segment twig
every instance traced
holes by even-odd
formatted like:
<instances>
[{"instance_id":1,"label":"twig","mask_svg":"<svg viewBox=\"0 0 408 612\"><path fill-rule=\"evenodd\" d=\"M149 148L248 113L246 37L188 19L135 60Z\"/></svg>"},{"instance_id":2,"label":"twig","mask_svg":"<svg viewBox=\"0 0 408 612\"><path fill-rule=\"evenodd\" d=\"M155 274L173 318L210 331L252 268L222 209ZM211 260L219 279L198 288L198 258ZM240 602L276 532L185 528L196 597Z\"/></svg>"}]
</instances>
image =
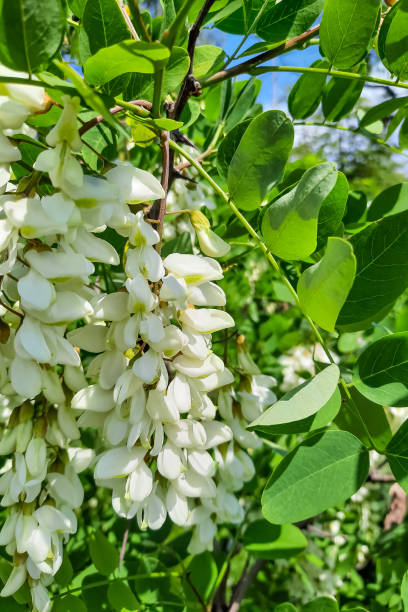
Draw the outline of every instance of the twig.
<instances>
[{"instance_id":1,"label":"twig","mask_svg":"<svg viewBox=\"0 0 408 612\"><path fill-rule=\"evenodd\" d=\"M126 10L126 7L121 4L121 0L117 0L117 3L120 10L122 14L124 20L130 33L132 38L135 40L140 40L131 20L130 19L128 14Z\"/></svg>"},{"instance_id":2,"label":"twig","mask_svg":"<svg viewBox=\"0 0 408 612\"><path fill-rule=\"evenodd\" d=\"M152 103L148 101L144 100L134 100L126 103L132 106L132 110L137 114L139 110L141 116L146 116L146 111L151 111L152 107ZM90 129L95 126L102 122L105 118L101 115L99 115L84 123L79 130L79 134L82 135ZM124 108L126 107L118 105L109 109L109 113L113 115L122 111L126 109Z\"/></svg>"},{"instance_id":3,"label":"twig","mask_svg":"<svg viewBox=\"0 0 408 612\"><path fill-rule=\"evenodd\" d=\"M150 34L148 31L145 23L139 8L137 0L129 0L128 5L135 23L139 28L139 35L147 41L150 42L152 41Z\"/></svg>"},{"instance_id":4,"label":"twig","mask_svg":"<svg viewBox=\"0 0 408 612\"><path fill-rule=\"evenodd\" d=\"M192 590L204 612L207 612L207 607L200 594L195 586L192 581L189 573L186 573L185 578Z\"/></svg>"},{"instance_id":5,"label":"twig","mask_svg":"<svg viewBox=\"0 0 408 612\"><path fill-rule=\"evenodd\" d=\"M128 538L129 533L129 529L126 529L123 535L122 543L120 551L119 560L119 569L120 571L125 555L126 545Z\"/></svg>"},{"instance_id":6,"label":"twig","mask_svg":"<svg viewBox=\"0 0 408 612\"><path fill-rule=\"evenodd\" d=\"M166 205L169 182L170 162L169 137L169 133L163 130L161 139L162 159L162 178L161 182L164 192L164 197L160 200L155 201L148 212L148 216L149 220L158 220L158 225L157 230L160 236L160 240L156 247L160 254L161 249L164 218L166 213Z\"/></svg>"},{"instance_id":7,"label":"twig","mask_svg":"<svg viewBox=\"0 0 408 612\"><path fill-rule=\"evenodd\" d=\"M317 25L306 32L283 43L275 48L257 55L254 57L231 68L222 70L213 75L201 82L201 87L205 87L213 85L226 79L234 77L251 71L256 66L285 53L314 37L315 34L319 31L320 25Z\"/></svg>"},{"instance_id":8,"label":"twig","mask_svg":"<svg viewBox=\"0 0 408 612\"><path fill-rule=\"evenodd\" d=\"M248 572L244 572L236 586L232 595L229 605L229 612L237 612L239 609L242 601L245 596L248 589L265 563L263 559L258 559L251 567Z\"/></svg>"},{"instance_id":9,"label":"twig","mask_svg":"<svg viewBox=\"0 0 408 612\"><path fill-rule=\"evenodd\" d=\"M24 319L24 315L15 310L6 304L1 300L0 301L0 306L2 306L15 315L22 319Z\"/></svg>"},{"instance_id":10,"label":"twig","mask_svg":"<svg viewBox=\"0 0 408 612\"><path fill-rule=\"evenodd\" d=\"M193 77L194 57L195 48L202 24L208 12L215 0L206 0L198 15L196 20L190 30L187 49L190 59L190 63L188 71L184 79L176 101L173 108L169 114L169 116L178 120L183 109L188 100L191 95L197 95L201 92L200 83Z\"/></svg>"}]
</instances>

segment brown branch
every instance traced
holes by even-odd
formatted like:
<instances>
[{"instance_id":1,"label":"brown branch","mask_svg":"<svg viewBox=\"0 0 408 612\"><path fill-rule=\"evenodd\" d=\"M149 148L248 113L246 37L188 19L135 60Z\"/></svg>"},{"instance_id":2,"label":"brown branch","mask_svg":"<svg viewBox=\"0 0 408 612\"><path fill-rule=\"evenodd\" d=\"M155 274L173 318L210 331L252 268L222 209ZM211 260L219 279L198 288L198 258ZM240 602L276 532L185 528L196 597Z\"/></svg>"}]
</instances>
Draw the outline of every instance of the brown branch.
<instances>
[{"instance_id":1,"label":"brown branch","mask_svg":"<svg viewBox=\"0 0 408 612\"><path fill-rule=\"evenodd\" d=\"M152 103L148 101L144 100L132 100L127 103L135 107L135 113L139 110L142 116L144 116L146 110L151 111L152 107ZM95 126L102 122L105 118L101 115L100 115L84 123L80 129L79 128L79 133L81 136L90 129ZM121 106L116 106L108 110L111 115L116 114L126 109Z\"/></svg>"},{"instance_id":2,"label":"brown branch","mask_svg":"<svg viewBox=\"0 0 408 612\"><path fill-rule=\"evenodd\" d=\"M116 0L119 8L122 14L124 20L130 33L132 38L137 41L140 40L138 35L130 18L127 12L126 7L122 5L120 0Z\"/></svg>"},{"instance_id":3,"label":"brown branch","mask_svg":"<svg viewBox=\"0 0 408 612\"><path fill-rule=\"evenodd\" d=\"M319 30L320 26L319 24L306 32L292 39L286 41L273 49L264 52L229 69L222 70L211 76L201 81L201 86L202 88L210 86L230 78L246 73L250 73L253 68L258 65L283 54L304 43L314 37Z\"/></svg>"},{"instance_id":4,"label":"brown branch","mask_svg":"<svg viewBox=\"0 0 408 612\"><path fill-rule=\"evenodd\" d=\"M391 505L390 509L385 518L384 523L384 529L388 530L395 524L401 524L403 521L406 513L407 507L407 495L404 490L398 483L394 483L389 490L389 494L392 498Z\"/></svg>"},{"instance_id":5,"label":"brown branch","mask_svg":"<svg viewBox=\"0 0 408 612\"><path fill-rule=\"evenodd\" d=\"M265 563L263 559L257 559L248 571L243 573L233 592L231 599L229 603L229 612L236 612L239 610L241 603L245 596L248 589Z\"/></svg>"},{"instance_id":6,"label":"brown branch","mask_svg":"<svg viewBox=\"0 0 408 612\"><path fill-rule=\"evenodd\" d=\"M122 543L120 551L119 560L119 569L120 571L125 556L126 546L128 538L129 533L129 529L126 529L123 535Z\"/></svg>"},{"instance_id":7,"label":"brown branch","mask_svg":"<svg viewBox=\"0 0 408 612\"><path fill-rule=\"evenodd\" d=\"M0 306L2 306L15 315L22 319L24 319L24 315L15 310L9 306L1 300L0 301Z\"/></svg>"},{"instance_id":8,"label":"brown branch","mask_svg":"<svg viewBox=\"0 0 408 612\"><path fill-rule=\"evenodd\" d=\"M161 136L162 162L162 178L161 182L164 192L164 197L160 200L156 200L149 210L148 215L149 220L158 220L158 225L157 230L160 237L160 241L156 247L159 253L161 252L163 225L166 209L167 194L169 185L170 163L169 132L163 131Z\"/></svg>"},{"instance_id":9,"label":"brown branch","mask_svg":"<svg viewBox=\"0 0 408 612\"><path fill-rule=\"evenodd\" d=\"M215 0L206 0L190 30L187 49L190 59L190 63L188 71L184 79L176 101L173 108L169 114L170 117L178 120L183 109L191 95L199 95L201 92L200 83L193 77L194 55L196 43L204 20L208 12Z\"/></svg>"}]
</instances>

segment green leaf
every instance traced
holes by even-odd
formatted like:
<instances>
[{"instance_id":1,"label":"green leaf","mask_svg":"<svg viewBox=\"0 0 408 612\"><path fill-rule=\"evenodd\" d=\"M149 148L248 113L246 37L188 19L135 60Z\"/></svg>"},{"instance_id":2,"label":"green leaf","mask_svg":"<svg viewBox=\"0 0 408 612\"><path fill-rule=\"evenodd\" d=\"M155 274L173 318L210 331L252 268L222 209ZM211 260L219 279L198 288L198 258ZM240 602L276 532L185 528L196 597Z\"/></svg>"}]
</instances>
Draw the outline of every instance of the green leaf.
<instances>
[{"instance_id":1,"label":"green leaf","mask_svg":"<svg viewBox=\"0 0 408 612\"><path fill-rule=\"evenodd\" d=\"M334 421L340 429L350 432L358 438L369 448L375 448L380 451L386 447L392 436L390 426L385 412L383 406L373 402L362 395L354 386L349 386L349 391L351 398L343 402L340 410Z\"/></svg>"},{"instance_id":2,"label":"green leaf","mask_svg":"<svg viewBox=\"0 0 408 612\"><path fill-rule=\"evenodd\" d=\"M369 470L369 458L367 449L349 432L329 430L324 433L317 433L310 436L284 457L269 479L262 496L262 510L266 519L273 523L281 524L300 521L316 515L330 507L340 505L358 490L365 480Z\"/></svg>"},{"instance_id":3,"label":"green leaf","mask_svg":"<svg viewBox=\"0 0 408 612\"><path fill-rule=\"evenodd\" d=\"M194 54L194 64L193 69L194 75L198 80L204 77L211 71L216 70L218 64L222 63L225 53L223 49L212 45L202 45L200 46L196 46Z\"/></svg>"},{"instance_id":4,"label":"green leaf","mask_svg":"<svg viewBox=\"0 0 408 612\"><path fill-rule=\"evenodd\" d=\"M226 179L228 174L228 170L230 163L241 140L243 135L252 120L248 119L239 123L232 128L221 142L217 154L217 168L220 176Z\"/></svg>"},{"instance_id":5,"label":"green leaf","mask_svg":"<svg viewBox=\"0 0 408 612\"><path fill-rule=\"evenodd\" d=\"M292 604L288 602L286 602L280 604L273 609L273 612L296 612L297 608Z\"/></svg>"},{"instance_id":6,"label":"green leaf","mask_svg":"<svg viewBox=\"0 0 408 612\"><path fill-rule=\"evenodd\" d=\"M50 59L56 54L60 47L66 26L64 9L61 0L12 0L0 0L0 62L13 69L25 71L30 74L47 65Z\"/></svg>"},{"instance_id":7,"label":"green leaf","mask_svg":"<svg viewBox=\"0 0 408 612\"><path fill-rule=\"evenodd\" d=\"M384 452L386 456L393 474L398 482L407 493L408 491L408 421L405 421L396 432L392 438Z\"/></svg>"},{"instance_id":8,"label":"green leaf","mask_svg":"<svg viewBox=\"0 0 408 612\"><path fill-rule=\"evenodd\" d=\"M397 298L404 291L408 284L408 212L403 212L377 221L350 239L357 261L357 270L353 286L339 316L337 324L347 331L353 331L366 328L389 308Z\"/></svg>"},{"instance_id":9,"label":"green leaf","mask_svg":"<svg viewBox=\"0 0 408 612\"><path fill-rule=\"evenodd\" d=\"M88 83L92 85L99 86L125 73L132 72L147 74L152 74L156 71L163 68L167 64L170 53L167 47L159 43L148 43L140 41L129 40L121 42L99 50L96 54L91 57L86 61L84 69L84 76Z\"/></svg>"},{"instance_id":10,"label":"green leaf","mask_svg":"<svg viewBox=\"0 0 408 612\"><path fill-rule=\"evenodd\" d=\"M268 42L275 43L287 40L295 37L309 29L318 17L323 8L324 0L287 0L272 5L264 11L256 26L256 32L258 36Z\"/></svg>"},{"instance_id":11,"label":"green leaf","mask_svg":"<svg viewBox=\"0 0 408 612\"><path fill-rule=\"evenodd\" d=\"M79 598L73 595L69 594L65 596L56 599L51 612L87 612L87 607L83 601Z\"/></svg>"},{"instance_id":12,"label":"green leaf","mask_svg":"<svg viewBox=\"0 0 408 612\"><path fill-rule=\"evenodd\" d=\"M377 120L386 118L394 112L399 109L408 106L408 96L403 96L401 97L393 98L379 104L369 109L365 114L360 121L360 127L365 127L376 122Z\"/></svg>"},{"instance_id":13,"label":"green leaf","mask_svg":"<svg viewBox=\"0 0 408 612\"><path fill-rule=\"evenodd\" d=\"M113 609L117 612L121 612L124 607L130 610L136 610L138 607L138 602L130 587L125 583L119 580L111 583L108 588L107 593L108 600Z\"/></svg>"},{"instance_id":14,"label":"green leaf","mask_svg":"<svg viewBox=\"0 0 408 612\"><path fill-rule=\"evenodd\" d=\"M335 237L329 237L326 252L320 261L303 272L298 282L297 290L301 306L304 312L310 316L314 322L327 331L334 332L337 319L340 311L345 302L353 283L356 271L356 261L351 244L345 240Z\"/></svg>"},{"instance_id":15,"label":"green leaf","mask_svg":"<svg viewBox=\"0 0 408 612\"><path fill-rule=\"evenodd\" d=\"M290 113L294 119L305 119L314 113L317 109L320 103L327 75L321 74L305 73L299 77L289 94L288 101L288 107ZM324 60L316 60L310 66L322 69L329 68L329 63Z\"/></svg>"},{"instance_id":16,"label":"green leaf","mask_svg":"<svg viewBox=\"0 0 408 612\"><path fill-rule=\"evenodd\" d=\"M329 236L335 235L339 228L344 214L348 196L348 182L345 176L342 172L338 172L337 180L333 188L323 202L320 208L318 219L317 249L320 250L326 243Z\"/></svg>"},{"instance_id":17,"label":"green leaf","mask_svg":"<svg viewBox=\"0 0 408 612\"><path fill-rule=\"evenodd\" d=\"M301 531L295 526L291 524L274 525L263 519L250 523L243 536L243 544L246 550L251 553L254 557L268 560L280 558L289 558L294 557L304 550L307 545L307 540Z\"/></svg>"},{"instance_id":18,"label":"green leaf","mask_svg":"<svg viewBox=\"0 0 408 612\"><path fill-rule=\"evenodd\" d=\"M102 533L101 531L97 530L91 536L89 542L89 550L92 561L99 572L104 575L108 575L114 571L118 567L119 561L119 557L118 552L115 548Z\"/></svg>"},{"instance_id":19,"label":"green leaf","mask_svg":"<svg viewBox=\"0 0 408 612\"><path fill-rule=\"evenodd\" d=\"M381 6L381 0L326 0L320 28L320 43L324 56L329 60L330 64L340 69L349 69L361 61L367 53L373 36Z\"/></svg>"},{"instance_id":20,"label":"green leaf","mask_svg":"<svg viewBox=\"0 0 408 612\"><path fill-rule=\"evenodd\" d=\"M248 111L253 108L257 95L259 92L261 83L259 79L252 78L246 82L240 90L233 104L230 108L225 123L225 131L228 132L239 122L244 118ZM240 85L243 82L239 82Z\"/></svg>"},{"instance_id":21,"label":"green leaf","mask_svg":"<svg viewBox=\"0 0 408 612\"><path fill-rule=\"evenodd\" d=\"M406 573L405 571L401 584L401 596L402 602L403 604L404 612L408 612L408 570Z\"/></svg>"},{"instance_id":22,"label":"green leaf","mask_svg":"<svg viewBox=\"0 0 408 612\"><path fill-rule=\"evenodd\" d=\"M346 226L350 224L354 224L361 219L365 212L367 207L367 198L364 192L360 191L353 190L349 192L346 207L345 213L343 218L343 222Z\"/></svg>"},{"instance_id":23,"label":"green leaf","mask_svg":"<svg viewBox=\"0 0 408 612\"><path fill-rule=\"evenodd\" d=\"M364 81L338 78L332 77L329 81L323 93L322 106L323 113L327 121L336 122L349 114L359 99L364 86ZM362 64L359 68L358 74L366 74L366 65Z\"/></svg>"},{"instance_id":24,"label":"green leaf","mask_svg":"<svg viewBox=\"0 0 408 612\"><path fill-rule=\"evenodd\" d=\"M187 570L189 574L190 580L204 601L206 601L211 593L218 575L218 568L213 556L210 552L206 551L194 556L188 566ZM186 590L191 593L191 597L194 602L197 598L188 584Z\"/></svg>"},{"instance_id":25,"label":"green leaf","mask_svg":"<svg viewBox=\"0 0 408 612\"><path fill-rule=\"evenodd\" d=\"M64 552L62 563L58 571L55 575L55 581L61 586L67 586L71 583L73 576L73 569L68 554Z\"/></svg>"},{"instance_id":26,"label":"green leaf","mask_svg":"<svg viewBox=\"0 0 408 612\"><path fill-rule=\"evenodd\" d=\"M267 111L253 119L243 135L236 151L231 161L228 172L228 185L231 197L237 206L244 210L253 210L259 207L266 195L280 179L293 144L293 126L287 116L281 111Z\"/></svg>"},{"instance_id":27,"label":"green leaf","mask_svg":"<svg viewBox=\"0 0 408 612\"><path fill-rule=\"evenodd\" d=\"M401 126L399 134L399 147L402 149L407 149L408 147L408 119L406 118L405 118Z\"/></svg>"},{"instance_id":28,"label":"green leaf","mask_svg":"<svg viewBox=\"0 0 408 612\"><path fill-rule=\"evenodd\" d=\"M81 22L81 32L87 36L90 55L94 54L99 50L128 39L130 34L116 0L87 0ZM89 57L81 58L83 62Z\"/></svg>"},{"instance_id":29,"label":"green leaf","mask_svg":"<svg viewBox=\"0 0 408 612\"><path fill-rule=\"evenodd\" d=\"M384 406L408 407L408 332L400 332L383 337L369 345L360 355L355 366L353 382L358 390L367 398Z\"/></svg>"},{"instance_id":30,"label":"green leaf","mask_svg":"<svg viewBox=\"0 0 408 612\"><path fill-rule=\"evenodd\" d=\"M375 197L367 211L367 221L373 221L383 217L396 214L408 210L408 182L404 183L400 183L387 188Z\"/></svg>"},{"instance_id":31,"label":"green leaf","mask_svg":"<svg viewBox=\"0 0 408 612\"><path fill-rule=\"evenodd\" d=\"M332 364L316 375L295 389L287 393L278 401L266 410L254 421L249 425L249 429L267 433L290 433L299 431L296 427L297 424L314 415L330 401L336 391L340 373L339 369L337 365ZM338 401L337 410L340 408L340 402ZM336 396L336 403L339 398L340 397ZM307 431L307 428L300 431Z\"/></svg>"},{"instance_id":32,"label":"green leaf","mask_svg":"<svg viewBox=\"0 0 408 612\"><path fill-rule=\"evenodd\" d=\"M378 38L378 53L387 69L393 74L397 76L399 80L406 80L408 77L408 51L407 40L408 18L408 0L400 0L386 15L380 30Z\"/></svg>"},{"instance_id":33,"label":"green leaf","mask_svg":"<svg viewBox=\"0 0 408 612\"><path fill-rule=\"evenodd\" d=\"M317 241L318 216L321 205L332 190L337 180L337 173L334 163L326 162L308 169L302 176L298 184L291 190L273 202L266 210L262 220L262 233L265 241L271 252L283 259L290 260L302 259L310 255L316 249Z\"/></svg>"},{"instance_id":34,"label":"green leaf","mask_svg":"<svg viewBox=\"0 0 408 612\"><path fill-rule=\"evenodd\" d=\"M315 599L309 602L302 607L302 612L339 612L339 608L336 600L330 597L326 596L322 596Z\"/></svg>"},{"instance_id":35,"label":"green leaf","mask_svg":"<svg viewBox=\"0 0 408 612\"><path fill-rule=\"evenodd\" d=\"M189 56L185 49L178 47L173 47L170 57L166 66L163 83L163 96L176 91L182 82L186 74L190 64ZM132 74L126 92L125 100L130 100L140 98L147 99L151 101L153 97L153 81L151 76L142 74Z\"/></svg>"}]
</instances>

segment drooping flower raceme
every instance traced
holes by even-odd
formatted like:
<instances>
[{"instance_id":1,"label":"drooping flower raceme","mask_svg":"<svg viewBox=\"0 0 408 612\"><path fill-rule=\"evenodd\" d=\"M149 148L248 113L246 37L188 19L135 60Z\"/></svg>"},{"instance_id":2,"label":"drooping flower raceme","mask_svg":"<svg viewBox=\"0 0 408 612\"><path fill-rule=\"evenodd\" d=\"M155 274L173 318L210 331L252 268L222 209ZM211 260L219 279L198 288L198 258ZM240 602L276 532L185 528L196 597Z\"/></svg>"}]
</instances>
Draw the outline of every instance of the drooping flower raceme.
<instances>
[{"instance_id":1,"label":"drooping flower raceme","mask_svg":"<svg viewBox=\"0 0 408 612\"><path fill-rule=\"evenodd\" d=\"M218 523L239 523L244 516L238 492L255 471L248 449L256 449L261 442L245 426L275 399L269 388L275 381L261 375L245 350L238 350L238 366L234 374L212 350L212 334L233 327L235 322L225 310L226 296L216 282L224 276L220 265L213 257L228 253L228 245L214 234L201 213L195 215L195 227L204 255L172 253L163 259L157 249L160 239L154 224L145 213L144 203L165 197L161 184L152 174L121 161L102 176L86 175L79 155L82 145L77 126L78 100L66 96L59 120L46 136L44 150L37 156L32 177L20 185L10 182L0 200L0 268L1 280L0 371L0 454L8 457L0 478L0 504L9 512L0 532L0 542L14 561L11 573L0 595L11 596L28 579L35 611L47 612L51 606L47 588L61 565L64 543L76 530L84 493L78 474L92 464L96 483L111 490L113 509L124 518L136 517L140 528L160 529L167 517L176 525L193 528L189 551L194 554L212 548ZM20 150L8 139L7 129L18 129L30 114L43 110L43 90L10 85L0 101L0 175L9 181L11 163L20 160ZM98 270L120 265L121 260L111 244L97 235L109 227L127 239L120 282L101 290ZM81 444L81 428L95 427L100 439L98 456ZM47 182L46 193L41 188L40 179Z\"/></svg>"}]
</instances>

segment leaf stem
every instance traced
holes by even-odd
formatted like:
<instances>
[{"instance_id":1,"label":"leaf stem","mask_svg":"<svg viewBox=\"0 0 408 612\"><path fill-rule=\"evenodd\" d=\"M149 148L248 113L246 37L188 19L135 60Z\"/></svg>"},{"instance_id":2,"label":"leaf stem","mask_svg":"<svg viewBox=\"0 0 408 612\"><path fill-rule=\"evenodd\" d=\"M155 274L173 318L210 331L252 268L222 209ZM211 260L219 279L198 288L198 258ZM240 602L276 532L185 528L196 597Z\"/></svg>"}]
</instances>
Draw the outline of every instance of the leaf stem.
<instances>
[{"instance_id":1,"label":"leaf stem","mask_svg":"<svg viewBox=\"0 0 408 612\"><path fill-rule=\"evenodd\" d=\"M386 79L349 72L336 70L311 67L287 66L273 66L257 67L257 64L264 60L256 59L261 56L257 56L251 60L230 69L220 72L201 81L201 87L205 87L213 85L233 76L236 76L240 74L247 73L255 76L271 72L278 72L322 74L335 77L374 83L391 87L396 87L408 89L408 83L395 82L394 80ZM280 55L281 53L275 54Z\"/></svg>"},{"instance_id":2,"label":"leaf stem","mask_svg":"<svg viewBox=\"0 0 408 612\"><path fill-rule=\"evenodd\" d=\"M145 23L139 8L138 1L136 0L131 0L127 3L131 12L135 26L138 31L140 37L149 42L153 41L152 40Z\"/></svg>"}]
</instances>

